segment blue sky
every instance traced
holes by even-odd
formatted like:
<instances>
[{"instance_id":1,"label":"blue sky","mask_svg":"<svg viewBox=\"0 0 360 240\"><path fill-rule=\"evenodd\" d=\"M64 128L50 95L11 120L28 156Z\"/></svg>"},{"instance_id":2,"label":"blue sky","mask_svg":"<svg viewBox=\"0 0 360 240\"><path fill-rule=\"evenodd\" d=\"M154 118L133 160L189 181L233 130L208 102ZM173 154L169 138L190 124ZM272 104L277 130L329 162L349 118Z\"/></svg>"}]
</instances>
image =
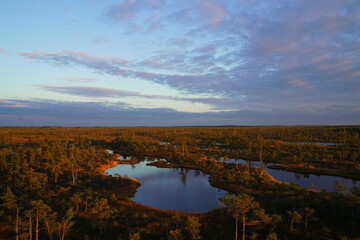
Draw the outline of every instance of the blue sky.
<instances>
[{"instance_id":1,"label":"blue sky","mask_svg":"<svg viewBox=\"0 0 360 240\"><path fill-rule=\"evenodd\" d=\"M64 126L136 126L211 125L320 125L360 124L360 2L356 0L321 0L313 1L279 0L270 1L250 0L219 1L215 0L124 0L120 1L104 0L55 1L51 0L4 0L0 6L0 80L0 125L7 126L59 125Z\"/></svg>"}]
</instances>

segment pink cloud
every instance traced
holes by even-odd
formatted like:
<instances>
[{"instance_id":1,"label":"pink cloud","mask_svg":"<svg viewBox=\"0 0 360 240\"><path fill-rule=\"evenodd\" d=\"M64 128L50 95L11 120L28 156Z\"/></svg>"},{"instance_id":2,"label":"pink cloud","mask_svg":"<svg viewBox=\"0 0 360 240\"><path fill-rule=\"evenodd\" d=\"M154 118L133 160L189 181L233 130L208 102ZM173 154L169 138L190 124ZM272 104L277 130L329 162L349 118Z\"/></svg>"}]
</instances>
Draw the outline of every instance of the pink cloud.
<instances>
[{"instance_id":1,"label":"pink cloud","mask_svg":"<svg viewBox=\"0 0 360 240\"><path fill-rule=\"evenodd\" d=\"M305 81L304 79L299 79L299 78L297 79L293 79L288 81L288 84L294 87L298 87L302 88L311 89L313 88L313 86Z\"/></svg>"},{"instance_id":2,"label":"pink cloud","mask_svg":"<svg viewBox=\"0 0 360 240\"><path fill-rule=\"evenodd\" d=\"M225 6L212 0L198 0L197 3L200 8L201 13L208 25L212 28L216 28L224 23L228 14L227 10L226 10Z\"/></svg>"},{"instance_id":3,"label":"pink cloud","mask_svg":"<svg viewBox=\"0 0 360 240\"><path fill-rule=\"evenodd\" d=\"M61 78L60 80L72 82L83 83L89 83L98 81L97 79L91 78Z\"/></svg>"}]
</instances>

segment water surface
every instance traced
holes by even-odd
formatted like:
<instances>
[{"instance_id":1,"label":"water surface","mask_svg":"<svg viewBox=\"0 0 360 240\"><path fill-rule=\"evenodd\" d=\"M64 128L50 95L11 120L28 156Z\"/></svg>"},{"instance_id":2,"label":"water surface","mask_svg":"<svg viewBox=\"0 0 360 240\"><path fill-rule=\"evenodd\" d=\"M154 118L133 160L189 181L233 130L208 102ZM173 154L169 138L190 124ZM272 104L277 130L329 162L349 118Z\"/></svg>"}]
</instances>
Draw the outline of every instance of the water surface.
<instances>
[{"instance_id":1,"label":"water surface","mask_svg":"<svg viewBox=\"0 0 360 240\"><path fill-rule=\"evenodd\" d=\"M330 192L335 191L334 184L337 181L346 187L349 188L356 186L360 187L360 181L342 177L325 175L308 174L304 174L298 173L282 170L276 169L271 169L267 167L273 165L273 163L269 163L257 161L252 161L240 159L236 160L232 158L225 162L236 164L234 163L245 165L262 168L266 171L273 177L277 180L296 184L304 188L308 188L318 190L322 190L324 189ZM220 161L224 161L222 158Z\"/></svg>"},{"instance_id":2,"label":"water surface","mask_svg":"<svg viewBox=\"0 0 360 240\"><path fill-rule=\"evenodd\" d=\"M147 161L144 161L137 164L131 165L119 165L113 168L107 169L106 173L110 175L120 174L122 176L126 175L139 180L142 184L138 189L132 200L142 204L162 209L166 209L187 212L206 212L215 208L219 207L217 204L219 198L223 197L228 192L214 187L209 184L208 175L196 170L168 168L158 168L154 166L146 166Z\"/></svg>"},{"instance_id":3,"label":"water surface","mask_svg":"<svg viewBox=\"0 0 360 240\"><path fill-rule=\"evenodd\" d=\"M325 142L310 142L306 141L292 142L285 141L285 143L291 144L308 145L314 145L331 146L342 146L347 145L343 143L339 143Z\"/></svg>"},{"instance_id":4,"label":"water surface","mask_svg":"<svg viewBox=\"0 0 360 240\"><path fill-rule=\"evenodd\" d=\"M106 173L113 176L117 174L134 178L138 180L142 183L132 200L142 204L158 208L186 212L206 212L218 207L217 203L219 198L223 197L227 192L210 185L208 179L209 176L197 170L193 170L178 168L160 168L146 165L149 161L144 161L137 164L129 165L119 165L113 168L107 169ZM334 176L296 173L287 171L267 168L273 163L269 163L239 159L238 160L232 159L224 160L223 158L219 161L235 164L241 164L261 168L268 172L271 176L280 181L296 184L304 188L320 190L324 189L331 192L335 191L334 184L337 180L343 185L348 188L355 186L360 187L360 181Z\"/></svg>"}]
</instances>

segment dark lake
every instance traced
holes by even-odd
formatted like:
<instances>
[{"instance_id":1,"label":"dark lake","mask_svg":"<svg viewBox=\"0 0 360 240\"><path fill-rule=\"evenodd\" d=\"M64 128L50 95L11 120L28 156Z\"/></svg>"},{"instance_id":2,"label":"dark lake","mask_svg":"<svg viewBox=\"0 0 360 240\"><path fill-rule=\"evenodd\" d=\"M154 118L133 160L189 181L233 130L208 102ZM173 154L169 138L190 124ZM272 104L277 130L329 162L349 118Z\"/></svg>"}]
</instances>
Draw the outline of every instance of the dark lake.
<instances>
[{"instance_id":1,"label":"dark lake","mask_svg":"<svg viewBox=\"0 0 360 240\"><path fill-rule=\"evenodd\" d=\"M106 173L113 176L116 174L125 175L139 180L142 184L138 189L132 200L139 203L161 209L168 209L185 212L206 212L215 208L219 207L217 204L219 198L223 197L228 192L214 187L209 184L208 175L197 170L160 168L146 165L147 161L144 161L134 165L119 165L113 168L107 169Z\"/></svg>"}]
</instances>

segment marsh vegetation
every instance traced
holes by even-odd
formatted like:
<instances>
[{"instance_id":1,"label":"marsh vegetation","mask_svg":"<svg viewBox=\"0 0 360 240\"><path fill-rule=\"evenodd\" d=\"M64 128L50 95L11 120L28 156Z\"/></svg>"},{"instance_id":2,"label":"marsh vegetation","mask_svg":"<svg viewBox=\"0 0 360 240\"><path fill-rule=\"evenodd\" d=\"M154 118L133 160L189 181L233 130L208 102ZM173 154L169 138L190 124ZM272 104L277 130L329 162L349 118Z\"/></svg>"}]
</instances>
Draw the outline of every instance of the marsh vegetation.
<instances>
[{"instance_id":1,"label":"marsh vegetation","mask_svg":"<svg viewBox=\"0 0 360 240\"><path fill-rule=\"evenodd\" d=\"M355 180L360 179L360 127L339 126L335 127L184 127L162 128L4 128L0 128L0 205L0 236L4 239L224 239L330 239L356 239L360 237L360 191ZM214 204L218 203L214 209L182 211L164 210L169 208L149 206L133 201L142 187L146 185L146 177L139 182L131 178L130 174L120 172L115 177L105 175L104 171L126 161L129 156L127 164L145 164L144 159L151 161L152 168L175 173L181 183L181 173L205 175L208 183L224 192ZM332 183L333 189L322 190L310 187L303 188L298 185L277 180L271 173L270 168L292 171L305 174L320 174L345 177L354 180L355 185L346 185L339 181ZM258 161L257 167L250 164L233 164L232 159L236 162L245 161ZM159 187L166 181L172 182L166 175L158 181ZM193 180L187 179L186 185L192 187ZM269 163L268 172L261 165ZM190 205L192 193L186 200ZM157 195L151 191L147 193Z\"/></svg>"}]
</instances>

